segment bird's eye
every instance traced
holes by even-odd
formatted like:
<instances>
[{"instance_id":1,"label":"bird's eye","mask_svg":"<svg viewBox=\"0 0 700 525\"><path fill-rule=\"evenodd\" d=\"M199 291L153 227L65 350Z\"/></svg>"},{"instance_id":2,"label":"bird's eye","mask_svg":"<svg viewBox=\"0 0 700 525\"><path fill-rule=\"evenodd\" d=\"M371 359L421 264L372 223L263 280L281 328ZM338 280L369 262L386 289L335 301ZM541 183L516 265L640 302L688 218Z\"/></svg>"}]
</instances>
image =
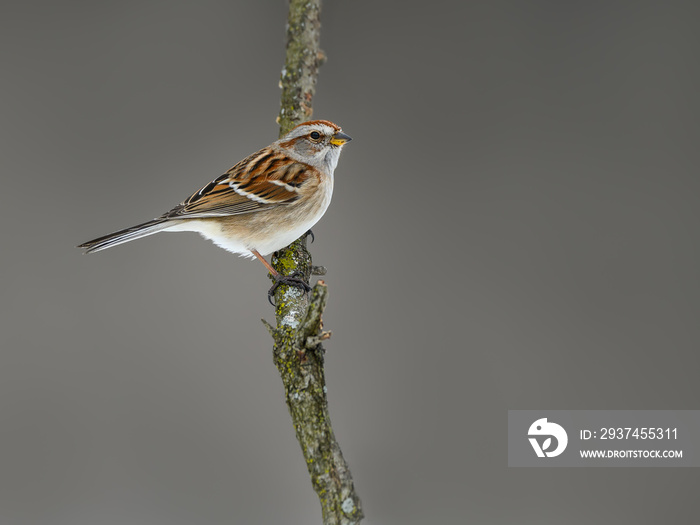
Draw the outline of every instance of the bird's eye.
<instances>
[{"instance_id":1,"label":"bird's eye","mask_svg":"<svg viewBox=\"0 0 700 525\"><path fill-rule=\"evenodd\" d=\"M317 142L321 139L321 135L319 132L315 131L314 131L310 133L309 137L310 137L312 141Z\"/></svg>"}]
</instances>

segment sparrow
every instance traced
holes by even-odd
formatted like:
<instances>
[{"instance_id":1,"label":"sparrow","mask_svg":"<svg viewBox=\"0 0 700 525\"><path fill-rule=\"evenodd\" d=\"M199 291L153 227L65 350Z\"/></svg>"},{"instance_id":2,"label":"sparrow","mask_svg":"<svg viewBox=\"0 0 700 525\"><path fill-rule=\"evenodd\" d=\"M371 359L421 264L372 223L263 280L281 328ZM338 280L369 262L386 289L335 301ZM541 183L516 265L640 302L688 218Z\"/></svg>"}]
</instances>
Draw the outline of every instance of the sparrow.
<instances>
[{"instance_id":1,"label":"sparrow","mask_svg":"<svg viewBox=\"0 0 700 525\"><path fill-rule=\"evenodd\" d=\"M281 276L263 256L287 246L314 226L325 213L331 201L335 170L343 146L352 139L335 124L324 119L301 123L277 141L245 158L166 213L147 222L97 238L79 245L88 254L163 231L168 232L194 231L232 253L259 259L276 281L267 294L270 300L276 288L282 283L309 289L304 281L293 276Z\"/></svg>"}]
</instances>

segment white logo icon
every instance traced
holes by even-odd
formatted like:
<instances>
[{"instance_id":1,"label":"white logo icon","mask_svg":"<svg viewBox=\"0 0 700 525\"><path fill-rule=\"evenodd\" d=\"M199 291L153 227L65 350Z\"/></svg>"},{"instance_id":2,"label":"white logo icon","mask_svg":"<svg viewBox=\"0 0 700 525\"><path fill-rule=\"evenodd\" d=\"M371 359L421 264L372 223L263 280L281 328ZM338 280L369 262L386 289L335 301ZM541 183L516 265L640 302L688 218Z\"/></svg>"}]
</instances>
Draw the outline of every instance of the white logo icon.
<instances>
[{"instance_id":1,"label":"white logo icon","mask_svg":"<svg viewBox=\"0 0 700 525\"><path fill-rule=\"evenodd\" d=\"M547 421L547 417L535 421L530 427L528 433L530 442L538 457L555 457L561 454L565 449L568 443L568 437L566 432L563 427L555 423ZM548 451L552 443L552 437L556 438L557 445L554 450ZM536 437L531 436L549 436L540 444Z\"/></svg>"}]
</instances>

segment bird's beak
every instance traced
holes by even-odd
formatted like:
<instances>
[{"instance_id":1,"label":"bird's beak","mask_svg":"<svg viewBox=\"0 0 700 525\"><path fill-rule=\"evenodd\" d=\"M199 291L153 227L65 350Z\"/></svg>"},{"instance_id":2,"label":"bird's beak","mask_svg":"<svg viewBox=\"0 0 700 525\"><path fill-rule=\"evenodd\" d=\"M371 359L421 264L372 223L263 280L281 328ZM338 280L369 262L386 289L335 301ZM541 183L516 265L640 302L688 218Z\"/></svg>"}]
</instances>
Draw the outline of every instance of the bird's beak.
<instances>
[{"instance_id":1,"label":"bird's beak","mask_svg":"<svg viewBox=\"0 0 700 525\"><path fill-rule=\"evenodd\" d=\"M347 135L340 131L336 133L335 133L332 138L331 137L330 143L335 146L341 146L348 142L352 140L351 137Z\"/></svg>"}]
</instances>

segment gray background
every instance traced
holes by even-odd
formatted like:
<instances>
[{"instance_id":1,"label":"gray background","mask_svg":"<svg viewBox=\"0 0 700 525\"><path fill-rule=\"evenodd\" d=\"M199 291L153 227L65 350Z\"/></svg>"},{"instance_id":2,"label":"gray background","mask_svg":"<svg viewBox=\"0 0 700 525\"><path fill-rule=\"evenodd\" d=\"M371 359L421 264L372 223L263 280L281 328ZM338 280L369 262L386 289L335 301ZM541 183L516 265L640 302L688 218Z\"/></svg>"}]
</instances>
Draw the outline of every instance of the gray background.
<instances>
[{"instance_id":1,"label":"gray background","mask_svg":"<svg viewBox=\"0 0 700 525\"><path fill-rule=\"evenodd\" d=\"M370 524L687 522L697 508L698 469L508 469L506 409L698 409L700 282L698 278L698 8L695 2L513 2L325 2L322 44L330 59L321 71L314 116L336 121L354 138L338 165L335 201L315 230L314 261L329 267L330 300L324 322L335 333L327 348L329 394L335 429L355 478ZM193 234L163 234L87 257L74 245L160 214L277 135L278 77L283 63L285 2L151 1L116 2L3 2L0 8L2 215L0 370L0 524L318 524L320 513L288 417L263 318L273 319L265 294L270 283L261 264L233 257Z\"/></svg>"}]
</instances>

